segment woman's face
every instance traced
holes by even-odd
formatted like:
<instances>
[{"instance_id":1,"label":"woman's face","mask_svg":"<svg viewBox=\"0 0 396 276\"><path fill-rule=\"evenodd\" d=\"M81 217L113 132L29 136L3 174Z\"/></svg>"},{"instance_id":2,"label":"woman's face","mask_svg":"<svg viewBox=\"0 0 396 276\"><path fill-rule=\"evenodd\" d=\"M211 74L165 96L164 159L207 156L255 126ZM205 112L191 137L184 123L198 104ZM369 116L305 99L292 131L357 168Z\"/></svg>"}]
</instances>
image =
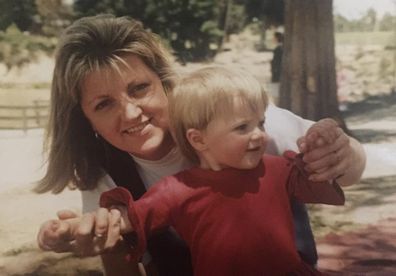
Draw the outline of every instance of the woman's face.
<instances>
[{"instance_id":1,"label":"woman's face","mask_svg":"<svg viewBox=\"0 0 396 276\"><path fill-rule=\"evenodd\" d=\"M168 129L168 101L161 82L157 74L153 71L138 57L134 55L129 55L124 60L129 66L120 65L120 71L106 68L90 73L85 79L82 85L82 96L81 103L82 109L95 131L111 144L120 149L141 158L151 160L157 160L167 154L174 144Z\"/></svg>"}]
</instances>

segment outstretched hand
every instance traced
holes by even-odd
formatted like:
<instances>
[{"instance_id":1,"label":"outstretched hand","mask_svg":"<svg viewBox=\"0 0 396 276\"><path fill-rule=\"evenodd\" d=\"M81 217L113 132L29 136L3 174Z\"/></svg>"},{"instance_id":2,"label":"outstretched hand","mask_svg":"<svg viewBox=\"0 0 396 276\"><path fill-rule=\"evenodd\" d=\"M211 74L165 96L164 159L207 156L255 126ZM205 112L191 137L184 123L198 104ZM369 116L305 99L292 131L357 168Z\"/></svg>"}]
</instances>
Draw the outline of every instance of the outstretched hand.
<instances>
[{"instance_id":1,"label":"outstretched hand","mask_svg":"<svg viewBox=\"0 0 396 276\"><path fill-rule=\"evenodd\" d=\"M305 153L303 159L307 164L305 168L310 174L309 179L313 181L328 181L339 178L345 174L348 169L352 166L353 158L352 148L350 144L350 139L334 120L330 119L323 119L312 125L310 129L307 131L306 135L298 139L297 144L301 153Z\"/></svg>"},{"instance_id":2,"label":"outstretched hand","mask_svg":"<svg viewBox=\"0 0 396 276\"><path fill-rule=\"evenodd\" d=\"M95 256L115 249L122 238L120 234L120 221L121 216L120 211L116 209L108 210L104 208L100 208L95 212L89 213L79 216L75 213L66 209L57 213L59 220L49 220L41 225L37 238L38 245L41 249L47 251L53 251L58 253L65 252L71 252L79 256Z\"/></svg>"}]
</instances>

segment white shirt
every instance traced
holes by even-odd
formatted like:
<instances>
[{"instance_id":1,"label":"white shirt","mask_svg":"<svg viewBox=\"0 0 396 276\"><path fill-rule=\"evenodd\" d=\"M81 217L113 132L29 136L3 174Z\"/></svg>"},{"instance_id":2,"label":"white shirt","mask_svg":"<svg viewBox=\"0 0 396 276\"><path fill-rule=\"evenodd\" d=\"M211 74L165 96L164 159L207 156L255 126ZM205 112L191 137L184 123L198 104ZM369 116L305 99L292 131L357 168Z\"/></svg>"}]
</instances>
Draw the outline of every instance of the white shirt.
<instances>
[{"instance_id":1,"label":"white shirt","mask_svg":"<svg viewBox=\"0 0 396 276\"><path fill-rule=\"evenodd\" d=\"M270 104L266 111L265 118L265 130L270 138L266 151L267 153L277 155L281 154L286 150L292 150L297 151L297 147L296 142L298 138L304 135L313 122L308 120L303 119L288 111ZM160 160L150 161L132 157L138 165L137 169L146 188L148 188L154 183L163 177L174 174L191 166L191 164L186 158L182 156L179 150L176 148ZM96 210L99 206L99 200L101 193L116 187L112 179L107 175L100 179L97 187L92 190L82 191L82 213Z\"/></svg>"}]
</instances>

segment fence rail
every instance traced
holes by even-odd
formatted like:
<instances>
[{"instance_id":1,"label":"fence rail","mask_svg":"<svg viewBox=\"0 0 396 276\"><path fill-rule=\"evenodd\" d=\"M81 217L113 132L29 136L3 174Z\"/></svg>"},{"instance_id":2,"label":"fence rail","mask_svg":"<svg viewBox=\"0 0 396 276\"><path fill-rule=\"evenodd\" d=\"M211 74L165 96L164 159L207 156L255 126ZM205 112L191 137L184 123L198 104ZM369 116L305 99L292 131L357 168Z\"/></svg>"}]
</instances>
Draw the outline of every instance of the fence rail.
<instances>
[{"instance_id":1,"label":"fence rail","mask_svg":"<svg viewBox=\"0 0 396 276\"><path fill-rule=\"evenodd\" d=\"M43 128L47 123L49 112L49 101L41 100L36 100L30 105L26 105L10 106L0 105L0 129L21 129L25 132L29 129L39 128Z\"/></svg>"}]
</instances>

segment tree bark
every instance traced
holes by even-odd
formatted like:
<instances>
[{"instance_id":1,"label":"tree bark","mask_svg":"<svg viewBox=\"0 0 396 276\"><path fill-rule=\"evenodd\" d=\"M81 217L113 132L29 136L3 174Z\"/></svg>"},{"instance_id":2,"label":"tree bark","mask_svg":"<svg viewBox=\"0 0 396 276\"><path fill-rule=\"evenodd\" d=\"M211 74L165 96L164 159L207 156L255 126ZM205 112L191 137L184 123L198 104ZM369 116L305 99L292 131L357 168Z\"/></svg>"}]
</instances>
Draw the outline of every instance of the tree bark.
<instances>
[{"instance_id":1,"label":"tree bark","mask_svg":"<svg viewBox=\"0 0 396 276\"><path fill-rule=\"evenodd\" d=\"M282 70L279 105L305 118L317 121L325 117L335 118L346 131L345 123L338 108L336 77L335 62L335 50L332 8L332 0L285 0L285 35L283 56L282 63Z\"/></svg>"}]
</instances>

